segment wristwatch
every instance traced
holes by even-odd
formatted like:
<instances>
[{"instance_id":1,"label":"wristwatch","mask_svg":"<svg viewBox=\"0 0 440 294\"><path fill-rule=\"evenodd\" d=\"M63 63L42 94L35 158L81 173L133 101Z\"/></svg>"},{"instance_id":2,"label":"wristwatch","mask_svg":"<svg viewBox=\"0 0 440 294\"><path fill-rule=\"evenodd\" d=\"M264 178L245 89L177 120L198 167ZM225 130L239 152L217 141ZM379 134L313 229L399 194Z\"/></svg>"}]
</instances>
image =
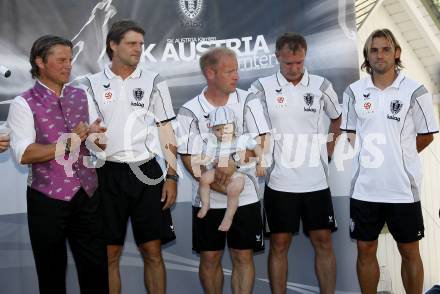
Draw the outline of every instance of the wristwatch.
<instances>
[{"instance_id":1,"label":"wristwatch","mask_svg":"<svg viewBox=\"0 0 440 294\"><path fill-rule=\"evenodd\" d=\"M179 176L176 174L172 175L168 174L166 175L166 179L170 179L176 182L180 181L179 180Z\"/></svg>"}]
</instances>

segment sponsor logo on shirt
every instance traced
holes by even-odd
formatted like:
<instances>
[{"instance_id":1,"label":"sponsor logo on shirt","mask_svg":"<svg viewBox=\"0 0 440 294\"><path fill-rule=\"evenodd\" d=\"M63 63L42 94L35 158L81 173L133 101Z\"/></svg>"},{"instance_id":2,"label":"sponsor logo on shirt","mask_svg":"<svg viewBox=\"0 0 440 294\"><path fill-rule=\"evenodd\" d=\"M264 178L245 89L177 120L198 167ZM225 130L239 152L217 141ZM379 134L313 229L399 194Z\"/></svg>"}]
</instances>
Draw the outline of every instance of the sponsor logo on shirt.
<instances>
[{"instance_id":1,"label":"sponsor logo on shirt","mask_svg":"<svg viewBox=\"0 0 440 294\"><path fill-rule=\"evenodd\" d=\"M363 104L363 108L366 110L370 110L372 105L372 103L370 102L366 102Z\"/></svg>"},{"instance_id":2,"label":"sponsor logo on shirt","mask_svg":"<svg viewBox=\"0 0 440 294\"><path fill-rule=\"evenodd\" d=\"M311 108L312 104L313 106L314 99L314 95L311 93L306 93L304 96L304 100L306 104L307 107L304 107L304 111L307 112L316 112L316 108Z\"/></svg>"},{"instance_id":3,"label":"sponsor logo on shirt","mask_svg":"<svg viewBox=\"0 0 440 294\"><path fill-rule=\"evenodd\" d=\"M113 101L113 91L111 89L107 89L109 90L104 91L103 96L104 103L108 103Z\"/></svg>"},{"instance_id":4,"label":"sponsor logo on shirt","mask_svg":"<svg viewBox=\"0 0 440 294\"><path fill-rule=\"evenodd\" d=\"M403 106L403 103L399 100L392 100L390 104L390 110L392 114L393 115L389 115L388 113L387 117L388 119L395 120L399 122L400 122L400 117L394 116L400 112Z\"/></svg>"},{"instance_id":5,"label":"sponsor logo on shirt","mask_svg":"<svg viewBox=\"0 0 440 294\"><path fill-rule=\"evenodd\" d=\"M281 87L280 89L275 89L277 95L275 99L275 103L277 107L287 107L287 99L283 96Z\"/></svg>"},{"instance_id":6,"label":"sponsor logo on shirt","mask_svg":"<svg viewBox=\"0 0 440 294\"><path fill-rule=\"evenodd\" d=\"M142 103L137 101L135 102L131 102L132 107L133 106L137 106L143 108L144 107L144 103Z\"/></svg>"}]
</instances>

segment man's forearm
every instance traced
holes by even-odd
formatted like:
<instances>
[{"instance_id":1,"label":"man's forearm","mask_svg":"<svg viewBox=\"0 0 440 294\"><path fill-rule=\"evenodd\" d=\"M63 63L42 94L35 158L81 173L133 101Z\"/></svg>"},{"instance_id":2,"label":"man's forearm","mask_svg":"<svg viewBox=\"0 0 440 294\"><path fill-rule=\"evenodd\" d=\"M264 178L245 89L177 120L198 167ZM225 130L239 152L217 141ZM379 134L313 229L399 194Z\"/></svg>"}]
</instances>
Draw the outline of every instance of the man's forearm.
<instances>
[{"instance_id":1,"label":"man's forearm","mask_svg":"<svg viewBox=\"0 0 440 294\"><path fill-rule=\"evenodd\" d=\"M28 146L22 156L20 163L22 164L26 164L41 163L49 161L55 159L56 145L57 144L41 144L33 143Z\"/></svg>"},{"instance_id":2,"label":"man's forearm","mask_svg":"<svg viewBox=\"0 0 440 294\"><path fill-rule=\"evenodd\" d=\"M172 175L176 174L177 166L176 162L177 154L176 139L172 127L171 122L167 122L160 125L159 128L159 139L161 146L161 148L168 166L167 165L168 170L168 174Z\"/></svg>"},{"instance_id":3,"label":"man's forearm","mask_svg":"<svg viewBox=\"0 0 440 294\"><path fill-rule=\"evenodd\" d=\"M200 164L201 160L200 159L200 155L182 155L181 158L183 163L185 167L195 180L199 181L201 173L204 171L204 167ZM224 194L226 194L226 187L215 182L213 182L210 186L212 190Z\"/></svg>"},{"instance_id":4,"label":"man's forearm","mask_svg":"<svg viewBox=\"0 0 440 294\"><path fill-rule=\"evenodd\" d=\"M337 139L341 133L340 127L341 121L341 117L338 118L333 120L331 120L329 128L329 135L331 136L328 141L327 144L327 153L330 158L332 157Z\"/></svg>"}]
</instances>

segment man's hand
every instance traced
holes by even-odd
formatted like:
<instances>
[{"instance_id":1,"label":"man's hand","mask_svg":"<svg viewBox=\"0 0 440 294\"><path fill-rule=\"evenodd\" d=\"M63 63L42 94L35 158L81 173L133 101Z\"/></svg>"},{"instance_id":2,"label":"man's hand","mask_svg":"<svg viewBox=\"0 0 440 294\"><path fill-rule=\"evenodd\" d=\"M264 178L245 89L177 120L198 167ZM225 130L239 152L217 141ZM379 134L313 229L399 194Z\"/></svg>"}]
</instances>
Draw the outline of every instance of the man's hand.
<instances>
[{"instance_id":1,"label":"man's hand","mask_svg":"<svg viewBox=\"0 0 440 294\"><path fill-rule=\"evenodd\" d=\"M224 164L219 164L223 162L220 159L219 162L216 167L215 174L215 182L220 185L225 186L228 181L229 181L230 177L234 174L236 170L236 166L234 161L228 159L227 166L224 166Z\"/></svg>"},{"instance_id":2,"label":"man's hand","mask_svg":"<svg viewBox=\"0 0 440 294\"><path fill-rule=\"evenodd\" d=\"M106 132L107 128L100 125L102 120L101 118L97 118L89 127L88 131L89 135L91 133L102 133Z\"/></svg>"},{"instance_id":3,"label":"man's hand","mask_svg":"<svg viewBox=\"0 0 440 294\"><path fill-rule=\"evenodd\" d=\"M164 210L170 208L174 204L176 200L177 190L177 183L175 180L171 179L165 179L165 181L162 190L162 195L161 202L165 202L162 209Z\"/></svg>"},{"instance_id":4,"label":"man's hand","mask_svg":"<svg viewBox=\"0 0 440 294\"><path fill-rule=\"evenodd\" d=\"M84 142L86 139L88 135L89 131L89 125L88 127L87 123L81 122L73 129L73 133L77 134L82 142Z\"/></svg>"},{"instance_id":5,"label":"man's hand","mask_svg":"<svg viewBox=\"0 0 440 294\"><path fill-rule=\"evenodd\" d=\"M9 135L0 134L0 153L6 151L9 147L10 139Z\"/></svg>"}]
</instances>

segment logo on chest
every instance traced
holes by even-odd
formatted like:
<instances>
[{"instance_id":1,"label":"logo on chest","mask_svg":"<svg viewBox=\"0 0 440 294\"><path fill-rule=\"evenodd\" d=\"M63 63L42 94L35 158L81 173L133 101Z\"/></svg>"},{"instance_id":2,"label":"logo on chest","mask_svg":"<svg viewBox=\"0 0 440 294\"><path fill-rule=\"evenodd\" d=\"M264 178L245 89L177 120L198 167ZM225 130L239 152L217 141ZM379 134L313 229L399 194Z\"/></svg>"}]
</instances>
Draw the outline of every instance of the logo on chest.
<instances>
[{"instance_id":1,"label":"logo on chest","mask_svg":"<svg viewBox=\"0 0 440 294\"><path fill-rule=\"evenodd\" d=\"M131 105L134 106L138 106L143 108L144 107L144 103L139 102L143 99L144 95L144 90L141 88L136 88L134 89L133 90L133 98L137 101L135 102L131 102Z\"/></svg>"},{"instance_id":2,"label":"logo on chest","mask_svg":"<svg viewBox=\"0 0 440 294\"><path fill-rule=\"evenodd\" d=\"M278 108L283 108L287 107L287 100L283 95L281 87L280 89L275 89L276 94L275 99L275 106Z\"/></svg>"},{"instance_id":3,"label":"logo on chest","mask_svg":"<svg viewBox=\"0 0 440 294\"><path fill-rule=\"evenodd\" d=\"M307 112L316 112L316 108L311 108L314 102L314 94L310 93L307 93L303 96L306 107L304 107L304 111Z\"/></svg>"},{"instance_id":4,"label":"logo on chest","mask_svg":"<svg viewBox=\"0 0 440 294\"><path fill-rule=\"evenodd\" d=\"M388 113L387 117L388 119L395 120L400 122L400 117L395 116L402 110L403 104L400 100L392 100L390 104L390 111L392 115L389 115Z\"/></svg>"}]
</instances>

